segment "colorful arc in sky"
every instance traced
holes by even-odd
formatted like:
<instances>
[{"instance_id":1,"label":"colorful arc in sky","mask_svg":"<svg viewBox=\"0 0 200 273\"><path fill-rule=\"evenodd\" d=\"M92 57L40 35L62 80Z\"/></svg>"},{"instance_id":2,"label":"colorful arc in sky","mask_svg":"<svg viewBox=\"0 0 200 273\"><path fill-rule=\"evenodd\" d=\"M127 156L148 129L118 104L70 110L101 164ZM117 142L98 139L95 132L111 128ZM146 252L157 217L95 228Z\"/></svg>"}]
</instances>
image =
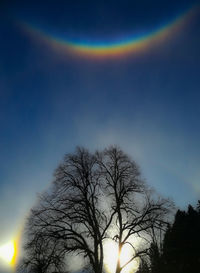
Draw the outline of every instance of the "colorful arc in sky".
<instances>
[{"instance_id":1,"label":"colorful arc in sky","mask_svg":"<svg viewBox=\"0 0 200 273\"><path fill-rule=\"evenodd\" d=\"M34 34L38 37L46 42L54 49L59 52L72 53L76 55L95 58L115 58L132 54L136 54L144 51L154 46L160 42L165 41L172 36L177 33L182 26L186 23L195 11L196 7L193 7L188 10L177 17L173 20L159 28L147 33L140 36L132 36L128 39L123 39L107 42L102 41L98 43L99 42L87 42L83 40L79 42L61 38L48 34L41 30L37 28L27 24L23 24L23 26L29 33Z\"/></svg>"}]
</instances>

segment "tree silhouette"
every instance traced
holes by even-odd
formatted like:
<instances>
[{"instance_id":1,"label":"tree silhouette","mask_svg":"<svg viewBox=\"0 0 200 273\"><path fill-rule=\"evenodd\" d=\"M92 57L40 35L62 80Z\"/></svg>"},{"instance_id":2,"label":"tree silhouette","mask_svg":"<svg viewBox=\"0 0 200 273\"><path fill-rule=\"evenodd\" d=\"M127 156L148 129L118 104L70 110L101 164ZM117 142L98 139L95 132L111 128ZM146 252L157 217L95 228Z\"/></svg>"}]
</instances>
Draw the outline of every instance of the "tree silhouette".
<instances>
[{"instance_id":1,"label":"tree silhouette","mask_svg":"<svg viewBox=\"0 0 200 273\"><path fill-rule=\"evenodd\" d=\"M18 272L22 272L43 273L56 272L60 273L64 272L65 266L63 251L61 247L59 246L57 241L47 238L41 234L38 233L31 230L28 233L28 239L24 247L25 253L23 258L20 262L17 269ZM27 225L32 228L31 224Z\"/></svg>"},{"instance_id":2,"label":"tree silhouette","mask_svg":"<svg viewBox=\"0 0 200 273\"><path fill-rule=\"evenodd\" d=\"M198 211L198 205L196 210L189 204L187 212L179 210L177 211L173 225L169 227L165 235L163 249L163 253L161 258L162 266L162 273L169 272L184 273L188 272L195 273L199 272L200 264L200 237L199 233L200 227L200 215Z\"/></svg>"},{"instance_id":3,"label":"tree silhouette","mask_svg":"<svg viewBox=\"0 0 200 273\"><path fill-rule=\"evenodd\" d=\"M125 154L121 150L114 147L115 148L103 150L105 151L98 155L98 161L101 169L101 173L103 177L105 188L109 195L111 202L111 208L114 212L115 224L117 229L115 232L114 238L118 244L118 258L116 270L116 273L118 273L135 259L147 254L149 250L150 246L149 242L152 234L152 230L157 231L161 226L166 225L165 218L170 209L171 203L167 200L159 198L157 200L153 198L153 193L149 191L145 183L141 180L139 168L135 162L133 161ZM120 256L122 249L127 243L132 249L132 255L128 261L124 264L120 264ZM140 239L140 246L135 246L133 238L136 239L136 238Z\"/></svg>"},{"instance_id":4,"label":"tree silhouette","mask_svg":"<svg viewBox=\"0 0 200 273\"><path fill-rule=\"evenodd\" d=\"M116 273L118 273L135 259L147 254L151 244L151 235L152 229L156 230L166 223L165 217L169 211L170 205L170 201L159 198L155 199L155 194L151 192L141 178L137 164L126 155L123 151L116 147L112 147L101 152L97 152L93 154L82 148L78 148L74 154L67 154L64 158L63 162L59 165L55 173L55 179L53 185L48 191L41 195L38 205L32 209L28 222L29 230L31 231L27 237L28 240L26 244L29 244L29 238L33 238L33 244L28 248L32 256L31 249L35 247L35 239L38 235L42 237L42 242L51 243L56 242L57 248L60 252L62 260L69 253L80 255L86 259L86 262L95 273L103 273L104 258L104 242L109 238L117 242L118 248L118 259L116 262ZM124 264L120 264L120 256L122 249L125 245L129 245L132 249L132 255L128 261ZM136 238L140 240L140 244L134 242Z\"/></svg>"},{"instance_id":5,"label":"tree silhouette","mask_svg":"<svg viewBox=\"0 0 200 273\"><path fill-rule=\"evenodd\" d=\"M60 164L55 173L55 181L51 190L50 193L46 193L41 196L39 206L33 209L31 218L34 219L33 224L37 231L45 235L46 238L58 240L63 246L63 250L65 253L74 252L76 255L81 254L88 259L91 266L94 272L98 273L102 272L103 266L103 240L106 235L106 231L109 226L109 223L106 216L101 209L101 192L99 187L100 177L97 167L97 161L94 155L92 155L84 149L78 148L76 154L66 155L63 162Z\"/></svg>"}]
</instances>

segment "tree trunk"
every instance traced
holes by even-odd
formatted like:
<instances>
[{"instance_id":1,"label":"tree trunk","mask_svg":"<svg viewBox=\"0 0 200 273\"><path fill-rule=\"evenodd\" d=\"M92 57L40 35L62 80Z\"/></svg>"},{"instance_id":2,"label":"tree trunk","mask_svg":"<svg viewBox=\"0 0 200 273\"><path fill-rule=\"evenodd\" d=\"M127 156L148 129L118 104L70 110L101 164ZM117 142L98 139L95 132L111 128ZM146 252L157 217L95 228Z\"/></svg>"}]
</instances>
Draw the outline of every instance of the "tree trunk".
<instances>
[{"instance_id":1,"label":"tree trunk","mask_svg":"<svg viewBox=\"0 0 200 273\"><path fill-rule=\"evenodd\" d=\"M121 271L120 258L122 247L121 243L119 243L118 256L116 269L115 273L120 273Z\"/></svg>"}]
</instances>

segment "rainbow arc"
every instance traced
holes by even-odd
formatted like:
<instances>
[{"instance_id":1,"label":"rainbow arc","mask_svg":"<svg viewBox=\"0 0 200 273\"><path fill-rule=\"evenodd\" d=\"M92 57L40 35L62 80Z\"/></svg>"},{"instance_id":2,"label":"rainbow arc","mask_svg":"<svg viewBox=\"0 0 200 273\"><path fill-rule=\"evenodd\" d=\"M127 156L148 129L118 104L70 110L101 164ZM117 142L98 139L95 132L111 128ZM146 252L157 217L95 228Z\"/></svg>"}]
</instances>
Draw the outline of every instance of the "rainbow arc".
<instances>
[{"instance_id":1,"label":"rainbow arc","mask_svg":"<svg viewBox=\"0 0 200 273\"><path fill-rule=\"evenodd\" d=\"M161 42L166 41L175 35L188 21L194 13L197 7L193 7L188 10L177 17L173 20L166 24L161 27L140 36L132 36L128 39L123 39L107 42L102 41L98 42L88 42L83 40L79 42L62 38L56 37L28 24L23 24L24 27L29 33L34 34L38 37L43 40L54 49L59 52L60 52L93 58L105 59L106 58L115 58L123 56L137 54L145 51L153 47Z\"/></svg>"}]
</instances>

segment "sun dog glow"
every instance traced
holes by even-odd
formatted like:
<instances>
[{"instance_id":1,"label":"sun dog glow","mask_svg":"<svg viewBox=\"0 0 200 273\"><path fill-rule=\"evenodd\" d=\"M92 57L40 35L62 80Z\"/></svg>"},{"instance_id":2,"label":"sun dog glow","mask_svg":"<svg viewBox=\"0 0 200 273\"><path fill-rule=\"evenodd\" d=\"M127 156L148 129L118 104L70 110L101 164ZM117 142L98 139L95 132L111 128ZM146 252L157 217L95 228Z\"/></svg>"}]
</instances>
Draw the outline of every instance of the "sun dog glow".
<instances>
[{"instance_id":1,"label":"sun dog glow","mask_svg":"<svg viewBox=\"0 0 200 273\"><path fill-rule=\"evenodd\" d=\"M101 41L101 42L91 42L83 41L79 42L61 38L55 37L50 34L48 34L41 30L25 23L22 24L24 29L33 35L46 42L50 46L58 52L71 53L76 55L94 58L104 59L121 57L122 56L137 54L155 46L155 45L167 40L172 36L176 34L179 30L187 21L193 14L196 8L193 7L188 10L180 15L170 22L161 27L140 36L132 36L128 39L123 39L108 42Z\"/></svg>"}]
</instances>

